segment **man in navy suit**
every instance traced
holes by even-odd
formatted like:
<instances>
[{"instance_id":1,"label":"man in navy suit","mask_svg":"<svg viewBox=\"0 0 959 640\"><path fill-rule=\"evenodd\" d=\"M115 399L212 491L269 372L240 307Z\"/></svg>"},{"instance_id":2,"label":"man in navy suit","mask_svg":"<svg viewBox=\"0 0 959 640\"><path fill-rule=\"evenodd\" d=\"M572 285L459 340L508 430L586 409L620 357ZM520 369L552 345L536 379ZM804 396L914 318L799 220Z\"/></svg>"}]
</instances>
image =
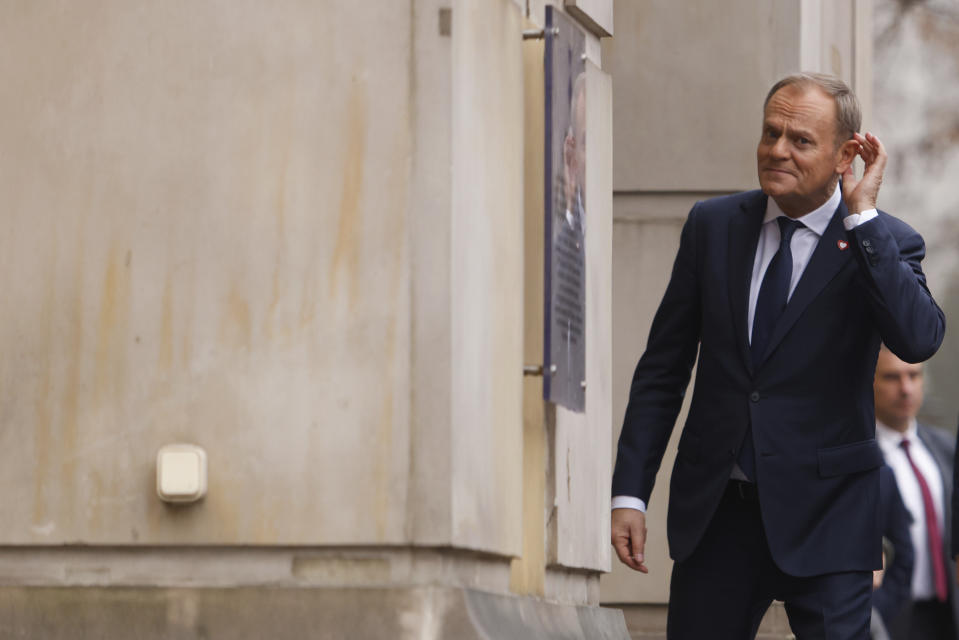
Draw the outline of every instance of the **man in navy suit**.
<instances>
[{"instance_id":1,"label":"man in navy suit","mask_svg":"<svg viewBox=\"0 0 959 640\"><path fill-rule=\"evenodd\" d=\"M753 638L765 610L774 599L783 600L792 629L800 640L869 638L872 572L882 566L878 475L883 456L875 439L872 381L880 341L905 361L924 361L938 349L944 335L945 317L929 293L920 264L925 252L922 238L905 223L875 208L887 156L878 137L858 134L861 117L857 99L840 79L818 74L794 74L775 84L766 97L757 158L760 190L703 201L694 206L683 229L672 274L634 375L613 474L612 542L622 563L644 573L645 509L695 362L697 380L671 478L667 528L673 567L667 631L669 639ZM858 154L866 170L858 180L850 167Z\"/></svg>"}]
</instances>

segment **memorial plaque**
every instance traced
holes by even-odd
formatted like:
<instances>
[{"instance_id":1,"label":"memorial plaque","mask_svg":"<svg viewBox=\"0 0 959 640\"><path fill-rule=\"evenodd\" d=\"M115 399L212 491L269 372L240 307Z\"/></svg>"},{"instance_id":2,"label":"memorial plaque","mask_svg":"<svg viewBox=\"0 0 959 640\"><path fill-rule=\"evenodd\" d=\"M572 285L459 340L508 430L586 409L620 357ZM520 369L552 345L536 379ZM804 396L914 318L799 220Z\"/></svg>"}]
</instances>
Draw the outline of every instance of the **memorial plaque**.
<instances>
[{"instance_id":1,"label":"memorial plaque","mask_svg":"<svg viewBox=\"0 0 959 640\"><path fill-rule=\"evenodd\" d=\"M585 65L585 37L576 24L563 13L548 5L546 9L545 49L545 247L544 399L578 412L585 411L585 237L587 222L585 207L586 84Z\"/></svg>"}]
</instances>

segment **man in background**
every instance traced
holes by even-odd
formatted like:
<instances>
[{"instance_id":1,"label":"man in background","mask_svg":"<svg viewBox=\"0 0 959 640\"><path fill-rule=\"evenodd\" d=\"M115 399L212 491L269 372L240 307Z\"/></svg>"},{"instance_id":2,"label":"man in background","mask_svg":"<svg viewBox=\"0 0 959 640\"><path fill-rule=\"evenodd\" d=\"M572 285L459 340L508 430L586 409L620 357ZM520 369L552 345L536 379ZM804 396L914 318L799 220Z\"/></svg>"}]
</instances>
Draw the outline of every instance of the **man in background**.
<instances>
[{"instance_id":1,"label":"man in background","mask_svg":"<svg viewBox=\"0 0 959 640\"><path fill-rule=\"evenodd\" d=\"M956 589L955 564L949 552L951 536L951 511L954 444L952 435L942 430L918 423L916 417L924 397L923 365L905 363L883 346L878 357L874 383L874 393L878 440L886 462L893 470L902 499L912 518L910 533L914 550L911 605L895 620L886 623L894 640L918 639L927 640L956 639L959 615Z\"/></svg>"}]
</instances>

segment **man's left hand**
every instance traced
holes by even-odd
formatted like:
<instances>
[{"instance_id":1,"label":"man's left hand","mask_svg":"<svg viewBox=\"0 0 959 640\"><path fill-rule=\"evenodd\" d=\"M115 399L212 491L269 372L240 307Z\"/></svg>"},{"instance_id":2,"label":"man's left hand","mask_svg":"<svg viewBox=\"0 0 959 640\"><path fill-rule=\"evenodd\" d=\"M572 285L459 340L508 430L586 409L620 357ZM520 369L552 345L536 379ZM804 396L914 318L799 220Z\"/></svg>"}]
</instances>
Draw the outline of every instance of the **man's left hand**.
<instances>
[{"instance_id":1,"label":"man's left hand","mask_svg":"<svg viewBox=\"0 0 959 640\"><path fill-rule=\"evenodd\" d=\"M859 145L858 155L862 157L865 164L864 174L860 180L856 178L851 164L843 175L842 182L843 197L850 214L858 214L867 210L876 208L878 194L887 160L887 154L880 140L871 133L866 133L864 137L856 132L853 137Z\"/></svg>"}]
</instances>

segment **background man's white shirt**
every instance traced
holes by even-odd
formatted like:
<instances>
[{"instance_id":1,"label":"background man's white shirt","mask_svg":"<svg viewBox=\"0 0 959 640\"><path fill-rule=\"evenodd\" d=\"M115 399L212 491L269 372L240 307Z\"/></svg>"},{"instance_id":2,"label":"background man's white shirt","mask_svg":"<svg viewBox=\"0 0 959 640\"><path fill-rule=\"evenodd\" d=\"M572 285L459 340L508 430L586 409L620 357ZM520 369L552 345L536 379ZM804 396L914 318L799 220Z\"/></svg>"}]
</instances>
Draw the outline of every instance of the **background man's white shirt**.
<instances>
[{"instance_id":1,"label":"background man's white shirt","mask_svg":"<svg viewBox=\"0 0 959 640\"><path fill-rule=\"evenodd\" d=\"M877 421L876 429L877 439L882 450L886 464L892 468L902 499L911 516L910 535L915 552L912 588L914 600L932 599L936 596L922 494L914 472L900 444L905 437L910 441L910 455L926 481L932 497L940 532L944 531L943 483L939 468L932 454L918 437L916 421L912 420L906 432L899 432Z\"/></svg>"}]
</instances>

